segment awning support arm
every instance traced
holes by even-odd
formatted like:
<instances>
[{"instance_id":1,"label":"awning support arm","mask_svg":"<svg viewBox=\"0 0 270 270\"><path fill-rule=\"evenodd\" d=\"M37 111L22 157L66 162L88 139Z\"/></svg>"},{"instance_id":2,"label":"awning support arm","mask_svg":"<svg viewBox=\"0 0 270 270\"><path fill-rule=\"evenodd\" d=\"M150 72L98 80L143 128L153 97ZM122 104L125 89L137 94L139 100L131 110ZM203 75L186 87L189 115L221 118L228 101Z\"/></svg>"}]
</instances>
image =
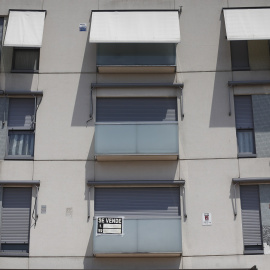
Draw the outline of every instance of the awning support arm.
<instances>
[{"instance_id":1,"label":"awning support arm","mask_svg":"<svg viewBox=\"0 0 270 270\"><path fill-rule=\"evenodd\" d=\"M34 219L34 223L33 225L35 228L38 218L38 197L39 187L38 185L34 186L36 187L36 192L35 203L34 208L32 214L32 218Z\"/></svg>"},{"instance_id":2,"label":"awning support arm","mask_svg":"<svg viewBox=\"0 0 270 270\"><path fill-rule=\"evenodd\" d=\"M90 186L88 189L88 216L87 221L91 220L90 219Z\"/></svg>"},{"instance_id":3,"label":"awning support arm","mask_svg":"<svg viewBox=\"0 0 270 270\"><path fill-rule=\"evenodd\" d=\"M229 116L231 116L231 87L233 86L229 85L228 89L229 101Z\"/></svg>"},{"instance_id":4,"label":"awning support arm","mask_svg":"<svg viewBox=\"0 0 270 270\"><path fill-rule=\"evenodd\" d=\"M178 87L180 88L180 104L181 116L181 120L183 120L184 116L183 100L183 86Z\"/></svg>"},{"instance_id":5,"label":"awning support arm","mask_svg":"<svg viewBox=\"0 0 270 270\"><path fill-rule=\"evenodd\" d=\"M94 86L91 85L90 90L90 111L89 118L86 123L87 123L92 120L93 120L93 96L92 96L93 94Z\"/></svg>"},{"instance_id":6,"label":"awning support arm","mask_svg":"<svg viewBox=\"0 0 270 270\"><path fill-rule=\"evenodd\" d=\"M186 186L182 185L182 189L183 199L182 197L183 203L183 215L185 219L187 219L186 204L185 188L185 187Z\"/></svg>"},{"instance_id":7,"label":"awning support arm","mask_svg":"<svg viewBox=\"0 0 270 270\"><path fill-rule=\"evenodd\" d=\"M37 221L38 218L38 198L39 188L40 187L36 186L36 196L35 211L35 215Z\"/></svg>"},{"instance_id":8,"label":"awning support arm","mask_svg":"<svg viewBox=\"0 0 270 270\"><path fill-rule=\"evenodd\" d=\"M4 96L4 111L2 124L2 128L4 128L6 121L6 112L7 104L6 106L7 102L7 98L8 97Z\"/></svg>"},{"instance_id":9,"label":"awning support arm","mask_svg":"<svg viewBox=\"0 0 270 270\"><path fill-rule=\"evenodd\" d=\"M236 218L237 214L237 209L236 194L236 189L237 183L235 183L234 186L234 215Z\"/></svg>"}]
</instances>

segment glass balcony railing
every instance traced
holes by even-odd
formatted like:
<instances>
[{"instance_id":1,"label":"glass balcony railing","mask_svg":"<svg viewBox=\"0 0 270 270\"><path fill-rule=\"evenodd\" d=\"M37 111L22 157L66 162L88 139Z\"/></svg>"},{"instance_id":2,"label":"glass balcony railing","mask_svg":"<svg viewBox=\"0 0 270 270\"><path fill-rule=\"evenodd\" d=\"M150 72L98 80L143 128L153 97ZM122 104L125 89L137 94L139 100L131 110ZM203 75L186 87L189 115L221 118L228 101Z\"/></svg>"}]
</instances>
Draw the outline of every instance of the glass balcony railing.
<instances>
[{"instance_id":1,"label":"glass balcony railing","mask_svg":"<svg viewBox=\"0 0 270 270\"><path fill-rule=\"evenodd\" d=\"M150 253L153 254L167 254L179 256L182 252L181 219L180 217L176 218L168 218L138 219L123 219L123 233L118 235L114 234L97 234L97 219L94 217L93 236L93 252L95 255L102 254L100 255L111 254L119 254L119 256L126 254L133 254L135 255L139 253L144 254Z\"/></svg>"},{"instance_id":2,"label":"glass balcony railing","mask_svg":"<svg viewBox=\"0 0 270 270\"><path fill-rule=\"evenodd\" d=\"M142 65L151 66L175 66L176 56L176 44L162 43L154 43L150 44L142 43L105 43L101 43L97 45L97 66L112 66L116 65L125 66L144 66Z\"/></svg>"},{"instance_id":3,"label":"glass balcony railing","mask_svg":"<svg viewBox=\"0 0 270 270\"><path fill-rule=\"evenodd\" d=\"M158 123L153 123L112 123L96 123L95 132L95 154L97 155L178 155L178 122L169 123L163 122Z\"/></svg>"}]
</instances>

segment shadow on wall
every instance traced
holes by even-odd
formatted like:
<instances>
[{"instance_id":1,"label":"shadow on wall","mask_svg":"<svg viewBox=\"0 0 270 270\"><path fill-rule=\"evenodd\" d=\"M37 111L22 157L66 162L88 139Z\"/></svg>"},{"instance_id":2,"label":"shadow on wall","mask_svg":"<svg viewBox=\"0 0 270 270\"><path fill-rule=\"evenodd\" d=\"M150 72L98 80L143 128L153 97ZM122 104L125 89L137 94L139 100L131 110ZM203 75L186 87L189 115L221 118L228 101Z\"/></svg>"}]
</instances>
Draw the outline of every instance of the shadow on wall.
<instances>
[{"instance_id":1,"label":"shadow on wall","mask_svg":"<svg viewBox=\"0 0 270 270\"><path fill-rule=\"evenodd\" d=\"M231 90L228 86L228 81L232 79L232 72L230 66L230 44L228 40L227 42L226 35L224 17L223 13L221 10L220 19L220 30L218 51L217 58L216 70L219 71L215 73L215 78L213 90L212 102L209 127L234 127L235 125L233 109L233 101L232 103L233 95ZM224 68L224 58L229 67L228 69ZM229 100L231 103L231 116L229 116L230 109L230 105ZM230 101L229 99L229 89L230 90Z\"/></svg>"},{"instance_id":2,"label":"shadow on wall","mask_svg":"<svg viewBox=\"0 0 270 270\"><path fill-rule=\"evenodd\" d=\"M1 61L1 67L0 72L1 70L0 85L0 90L22 91L28 91L32 90L34 91L38 90L38 74L30 73L11 73L12 68L13 48L14 47L7 47L3 46L2 48Z\"/></svg>"},{"instance_id":3,"label":"shadow on wall","mask_svg":"<svg viewBox=\"0 0 270 270\"><path fill-rule=\"evenodd\" d=\"M90 95L91 83L96 82L96 73L95 69L96 57L96 45L89 42L89 38L90 30L89 32L86 41L84 54L83 55L83 60L81 70L80 77L77 90L76 98L74 106L72 119L71 126L86 126L84 127L90 126L90 127L94 126L94 120L89 121L90 109ZM89 22L89 30L90 28L91 16Z\"/></svg>"}]
</instances>

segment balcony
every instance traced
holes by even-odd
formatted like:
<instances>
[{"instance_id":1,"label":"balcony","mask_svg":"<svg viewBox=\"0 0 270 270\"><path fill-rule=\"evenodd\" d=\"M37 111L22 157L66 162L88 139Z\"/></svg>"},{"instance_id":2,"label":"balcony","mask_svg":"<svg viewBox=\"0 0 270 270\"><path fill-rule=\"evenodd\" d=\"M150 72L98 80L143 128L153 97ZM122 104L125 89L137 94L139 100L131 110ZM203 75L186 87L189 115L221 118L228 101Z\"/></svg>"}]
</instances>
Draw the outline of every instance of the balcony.
<instances>
[{"instance_id":1,"label":"balcony","mask_svg":"<svg viewBox=\"0 0 270 270\"><path fill-rule=\"evenodd\" d=\"M161 122L147 123L104 123L96 123L95 132L95 153L96 159L101 161L106 160L177 160L179 151L178 142L178 122Z\"/></svg>"},{"instance_id":2,"label":"balcony","mask_svg":"<svg viewBox=\"0 0 270 270\"><path fill-rule=\"evenodd\" d=\"M116 235L108 234L97 234L97 221L94 216L94 224L93 228L94 232L93 245L93 252L96 257L107 257L112 256L117 257L132 256L137 257L144 256L180 256L182 252L181 219L180 217L176 218L167 218L137 219L123 219L123 234Z\"/></svg>"}]
</instances>

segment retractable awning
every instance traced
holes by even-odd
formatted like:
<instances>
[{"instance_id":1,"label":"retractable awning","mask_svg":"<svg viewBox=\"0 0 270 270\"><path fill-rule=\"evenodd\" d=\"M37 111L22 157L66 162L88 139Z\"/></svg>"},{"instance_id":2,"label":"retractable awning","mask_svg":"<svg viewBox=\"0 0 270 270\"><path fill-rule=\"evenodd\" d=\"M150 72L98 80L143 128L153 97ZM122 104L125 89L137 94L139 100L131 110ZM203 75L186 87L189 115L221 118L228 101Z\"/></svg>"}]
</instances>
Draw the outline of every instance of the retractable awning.
<instances>
[{"instance_id":1,"label":"retractable awning","mask_svg":"<svg viewBox=\"0 0 270 270\"><path fill-rule=\"evenodd\" d=\"M227 39L232 41L235 40L270 40L270 8L244 8L242 9L223 9L226 29Z\"/></svg>"},{"instance_id":2,"label":"retractable awning","mask_svg":"<svg viewBox=\"0 0 270 270\"><path fill-rule=\"evenodd\" d=\"M21 47L41 47L42 45L43 30L44 26L45 15L46 11L10 11L6 34L4 44L4 46Z\"/></svg>"},{"instance_id":3,"label":"retractable awning","mask_svg":"<svg viewBox=\"0 0 270 270\"><path fill-rule=\"evenodd\" d=\"M90 34L89 42L94 43L180 43L179 13L176 9L172 11L93 11L92 14Z\"/></svg>"}]
</instances>

